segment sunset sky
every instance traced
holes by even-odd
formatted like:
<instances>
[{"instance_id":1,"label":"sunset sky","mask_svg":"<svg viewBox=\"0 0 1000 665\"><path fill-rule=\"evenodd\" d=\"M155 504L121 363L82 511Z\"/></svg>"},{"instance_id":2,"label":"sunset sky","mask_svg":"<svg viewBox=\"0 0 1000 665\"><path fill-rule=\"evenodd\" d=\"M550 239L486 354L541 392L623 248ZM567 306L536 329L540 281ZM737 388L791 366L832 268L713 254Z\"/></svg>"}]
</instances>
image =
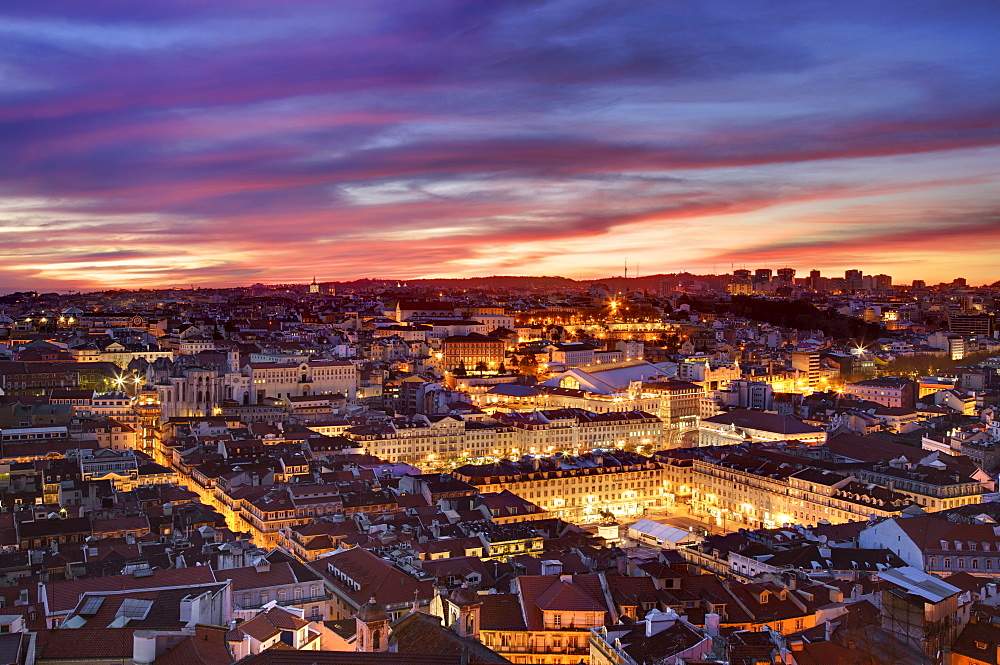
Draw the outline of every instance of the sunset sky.
<instances>
[{"instance_id":1,"label":"sunset sky","mask_svg":"<svg viewBox=\"0 0 1000 665\"><path fill-rule=\"evenodd\" d=\"M595 278L630 272L731 272L732 267L791 267L842 276L846 267L937 283L961 276L976 285L1000 279L1000 7L996 0L676 1L437 1L181 0L165 2L55 0L3 3L0 23L0 291L153 286L226 286L256 283L443 276L542 275Z\"/></svg>"}]
</instances>

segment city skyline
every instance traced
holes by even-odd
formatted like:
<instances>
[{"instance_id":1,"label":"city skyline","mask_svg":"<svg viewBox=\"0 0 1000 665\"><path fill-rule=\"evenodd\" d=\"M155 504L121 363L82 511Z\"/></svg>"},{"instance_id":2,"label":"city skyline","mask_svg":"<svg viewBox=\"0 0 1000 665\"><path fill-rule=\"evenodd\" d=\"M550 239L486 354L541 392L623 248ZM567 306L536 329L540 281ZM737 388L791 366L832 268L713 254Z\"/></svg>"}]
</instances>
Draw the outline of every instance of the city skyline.
<instances>
[{"instance_id":1,"label":"city skyline","mask_svg":"<svg viewBox=\"0 0 1000 665\"><path fill-rule=\"evenodd\" d=\"M641 273L729 273L732 267L791 267L837 277L849 268L892 275L895 281L994 283L996 244L1000 237L1000 86L996 85L1000 48L994 38L1000 11L994 3L925 2L918 6L845 2L834 7L779 3L630 3L627 8L579 1L483 6L458 2L350 6L304 1L295 3L223 2L150 8L121 2L8 7L2 13L0 136L7 157L0 170L0 290L66 291L195 284L210 287L357 279L545 275L594 280L622 274L625 259Z\"/></svg>"}]
</instances>

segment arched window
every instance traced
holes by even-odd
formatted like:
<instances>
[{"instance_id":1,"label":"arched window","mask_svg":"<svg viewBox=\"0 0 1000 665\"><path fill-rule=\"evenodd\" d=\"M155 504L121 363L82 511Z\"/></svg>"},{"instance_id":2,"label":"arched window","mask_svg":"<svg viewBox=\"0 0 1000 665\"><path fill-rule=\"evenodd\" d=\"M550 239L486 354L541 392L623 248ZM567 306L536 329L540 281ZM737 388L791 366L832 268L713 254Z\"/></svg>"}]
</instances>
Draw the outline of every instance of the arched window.
<instances>
[{"instance_id":1,"label":"arched window","mask_svg":"<svg viewBox=\"0 0 1000 665\"><path fill-rule=\"evenodd\" d=\"M380 649L380 641L381 633L380 629L376 629L373 634L373 650L376 651Z\"/></svg>"},{"instance_id":2,"label":"arched window","mask_svg":"<svg viewBox=\"0 0 1000 665\"><path fill-rule=\"evenodd\" d=\"M567 376L560 380L559 386L562 388L575 390L580 388L580 384L578 380L571 376Z\"/></svg>"}]
</instances>

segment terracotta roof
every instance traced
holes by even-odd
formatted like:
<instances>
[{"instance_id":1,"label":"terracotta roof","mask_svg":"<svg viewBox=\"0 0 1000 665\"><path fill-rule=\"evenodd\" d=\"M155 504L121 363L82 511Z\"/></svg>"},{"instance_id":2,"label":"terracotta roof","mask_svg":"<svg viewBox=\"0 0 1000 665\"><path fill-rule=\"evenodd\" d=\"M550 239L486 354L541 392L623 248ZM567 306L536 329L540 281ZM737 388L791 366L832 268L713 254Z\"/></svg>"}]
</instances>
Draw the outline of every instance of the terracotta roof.
<instances>
[{"instance_id":1,"label":"terracotta roof","mask_svg":"<svg viewBox=\"0 0 1000 665\"><path fill-rule=\"evenodd\" d=\"M384 561L367 550L356 547L314 561L307 566L332 583L353 600L358 608L373 595L378 598L379 602L388 605L413 602L415 590L418 598L429 599L434 595L433 582L429 580L419 582ZM334 566L359 585L358 589L344 583L338 575L329 571L329 566Z\"/></svg>"},{"instance_id":2,"label":"terracotta roof","mask_svg":"<svg viewBox=\"0 0 1000 665\"><path fill-rule=\"evenodd\" d=\"M130 601L134 605L136 601L145 601L148 608L143 616L132 616L126 626L132 629L143 628L147 629L178 628L186 624L180 617L180 606L183 598L208 591L219 593L224 587L224 582L198 586L185 585L172 588L140 591L88 593L80 597L80 601L70 615L78 615L87 622L85 627L92 628L108 627L116 620L123 605Z\"/></svg>"},{"instance_id":3,"label":"terracotta roof","mask_svg":"<svg viewBox=\"0 0 1000 665\"><path fill-rule=\"evenodd\" d=\"M528 630L542 630L544 626L542 610L588 611L608 611L603 595L598 574L572 575L572 582L563 582L558 575L520 576L517 581L520 590Z\"/></svg>"},{"instance_id":4,"label":"terracotta roof","mask_svg":"<svg viewBox=\"0 0 1000 665\"><path fill-rule=\"evenodd\" d=\"M229 665L233 660L225 637L226 631L221 628L198 625L195 630L195 634L174 645L154 660L155 665Z\"/></svg>"},{"instance_id":5,"label":"terracotta roof","mask_svg":"<svg viewBox=\"0 0 1000 665\"><path fill-rule=\"evenodd\" d=\"M133 653L133 630L125 628L79 628L75 629L43 629L37 631L36 660L82 660L99 659L103 661L116 660L131 661Z\"/></svg>"},{"instance_id":6,"label":"terracotta roof","mask_svg":"<svg viewBox=\"0 0 1000 665\"><path fill-rule=\"evenodd\" d=\"M480 626L482 630L525 630L526 626L521 609L520 600L517 594L487 594L482 597L482 606L480 612Z\"/></svg>"},{"instance_id":7,"label":"terracotta roof","mask_svg":"<svg viewBox=\"0 0 1000 665\"><path fill-rule=\"evenodd\" d=\"M271 648L259 654L243 659L239 665L459 665L463 662L461 656L440 654L432 655L327 651L311 651L285 650Z\"/></svg>"},{"instance_id":8,"label":"terracotta roof","mask_svg":"<svg viewBox=\"0 0 1000 665\"><path fill-rule=\"evenodd\" d=\"M217 578L221 580L231 580L233 592L298 583L291 566L287 563L271 563L266 570L262 568L253 566L220 570L215 573Z\"/></svg>"},{"instance_id":9,"label":"terracotta roof","mask_svg":"<svg viewBox=\"0 0 1000 665\"><path fill-rule=\"evenodd\" d=\"M151 575L143 577L124 575L102 578L91 578L75 580L62 580L46 583L46 591L50 615L67 612L75 607L81 595L87 592L120 591L175 586L189 586L216 582L215 573L207 566L197 566L188 568L157 570Z\"/></svg>"},{"instance_id":10,"label":"terracotta roof","mask_svg":"<svg viewBox=\"0 0 1000 665\"><path fill-rule=\"evenodd\" d=\"M510 661L496 653L474 638L462 637L441 626L441 618L421 612L410 612L392 624L391 641L396 643L399 653L408 655L419 654L453 655L465 658L469 665L499 663L509 663Z\"/></svg>"},{"instance_id":11,"label":"terracotta roof","mask_svg":"<svg viewBox=\"0 0 1000 665\"><path fill-rule=\"evenodd\" d=\"M258 641L263 642L284 630L298 630L309 623L281 608L276 607L258 614L249 620L239 625L231 632L244 634Z\"/></svg>"},{"instance_id":12,"label":"terracotta roof","mask_svg":"<svg viewBox=\"0 0 1000 665\"><path fill-rule=\"evenodd\" d=\"M732 425L742 428L748 428L780 434L793 434L824 433L823 429L809 425L789 416L746 409L739 409L701 420L705 423Z\"/></svg>"},{"instance_id":13,"label":"terracotta roof","mask_svg":"<svg viewBox=\"0 0 1000 665\"><path fill-rule=\"evenodd\" d=\"M958 637L951 650L955 653L977 661L994 665L998 665L998 649L1000 649L1000 627L987 623L980 622L967 624Z\"/></svg>"}]
</instances>

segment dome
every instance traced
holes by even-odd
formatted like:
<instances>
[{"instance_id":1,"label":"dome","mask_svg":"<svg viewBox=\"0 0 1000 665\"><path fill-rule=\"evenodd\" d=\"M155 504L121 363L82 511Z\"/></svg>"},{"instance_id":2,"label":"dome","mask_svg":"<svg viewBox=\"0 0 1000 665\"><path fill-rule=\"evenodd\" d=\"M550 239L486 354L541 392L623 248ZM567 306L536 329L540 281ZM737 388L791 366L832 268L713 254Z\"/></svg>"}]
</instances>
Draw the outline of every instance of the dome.
<instances>
[{"instance_id":1,"label":"dome","mask_svg":"<svg viewBox=\"0 0 1000 665\"><path fill-rule=\"evenodd\" d=\"M385 607L377 603L373 595L367 603L360 606L355 616L359 620L367 623L377 621L388 620L388 616Z\"/></svg>"},{"instance_id":2,"label":"dome","mask_svg":"<svg viewBox=\"0 0 1000 665\"><path fill-rule=\"evenodd\" d=\"M459 606L464 606L479 603L480 601L476 592L469 588L467 584L463 584L461 587L452 592L449 598L452 603Z\"/></svg>"}]
</instances>

